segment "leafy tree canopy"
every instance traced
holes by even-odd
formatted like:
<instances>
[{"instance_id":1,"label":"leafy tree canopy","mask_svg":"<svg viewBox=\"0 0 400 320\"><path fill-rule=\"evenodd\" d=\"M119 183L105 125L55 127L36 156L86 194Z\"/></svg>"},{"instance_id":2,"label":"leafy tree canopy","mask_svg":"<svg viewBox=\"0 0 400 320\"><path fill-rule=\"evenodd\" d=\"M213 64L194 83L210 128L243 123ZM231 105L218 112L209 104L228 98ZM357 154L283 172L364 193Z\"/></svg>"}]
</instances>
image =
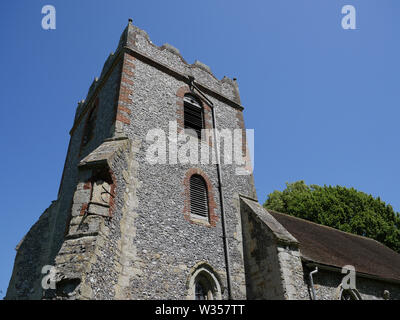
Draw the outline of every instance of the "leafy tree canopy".
<instances>
[{"instance_id":1,"label":"leafy tree canopy","mask_svg":"<svg viewBox=\"0 0 400 320\"><path fill-rule=\"evenodd\" d=\"M288 214L347 232L365 236L376 240L384 244L394 250L400 253L400 220L399 213L396 213L390 205L388 205L380 199L354 189L338 186L330 186L306 185L304 181L299 181L292 183L286 183L286 189L282 191L275 191L269 195L264 205L265 208Z\"/></svg>"}]
</instances>

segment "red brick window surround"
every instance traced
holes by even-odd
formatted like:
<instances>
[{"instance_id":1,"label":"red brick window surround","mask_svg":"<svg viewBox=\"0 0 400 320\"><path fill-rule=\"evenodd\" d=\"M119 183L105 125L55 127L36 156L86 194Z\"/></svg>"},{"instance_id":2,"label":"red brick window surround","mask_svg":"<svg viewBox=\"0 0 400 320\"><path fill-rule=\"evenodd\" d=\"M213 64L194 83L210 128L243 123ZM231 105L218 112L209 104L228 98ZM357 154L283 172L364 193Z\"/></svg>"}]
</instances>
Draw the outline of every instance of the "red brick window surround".
<instances>
[{"instance_id":1,"label":"red brick window surround","mask_svg":"<svg viewBox=\"0 0 400 320\"><path fill-rule=\"evenodd\" d=\"M177 99L177 117L178 133L185 129L185 97L192 96L201 104L203 121L202 126L203 129L212 129L212 109L204 99L191 90L188 85L179 88L176 93ZM201 137L204 138L211 147L212 145L212 136L209 136L207 131L206 133L206 137Z\"/></svg>"},{"instance_id":2,"label":"red brick window surround","mask_svg":"<svg viewBox=\"0 0 400 320\"><path fill-rule=\"evenodd\" d=\"M208 203L207 186L203 178L199 175L193 174L190 179L190 192L191 210L191 214L200 216L208 219Z\"/></svg>"},{"instance_id":3,"label":"red brick window surround","mask_svg":"<svg viewBox=\"0 0 400 320\"><path fill-rule=\"evenodd\" d=\"M183 212L185 220L192 224L196 224L205 226L210 227L215 227L219 219L216 213L216 204L212 184L210 180L206 174L201 170L197 168L191 168L186 172L183 183L184 187L184 193L185 199ZM193 183L193 178L200 178L200 176L203 181L206 189L208 216L204 217L200 215L192 213L191 192L191 180Z\"/></svg>"}]
</instances>

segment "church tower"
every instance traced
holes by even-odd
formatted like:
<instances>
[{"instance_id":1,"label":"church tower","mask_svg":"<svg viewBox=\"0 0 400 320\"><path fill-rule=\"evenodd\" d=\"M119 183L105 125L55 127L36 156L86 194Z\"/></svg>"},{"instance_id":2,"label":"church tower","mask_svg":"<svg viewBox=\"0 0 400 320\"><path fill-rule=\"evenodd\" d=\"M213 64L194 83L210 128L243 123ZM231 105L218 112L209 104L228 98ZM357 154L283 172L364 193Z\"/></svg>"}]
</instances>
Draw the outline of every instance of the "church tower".
<instances>
[{"instance_id":1,"label":"church tower","mask_svg":"<svg viewBox=\"0 0 400 320\"><path fill-rule=\"evenodd\" d=\"M236 81L225 77L221 80L216 79L209 67L198 61L190 65L184 60L177 49L167 44L160 47L153 44L146 33L132 24L131 19L120 39L117 50L107 58L100 76L93 81L86 98L78 104L57 200L44 212L17 247L17 255L6 299L247 299L240 203L240 197L257 199L249 161L242 106Z\"/></svg>"}]
</instances>

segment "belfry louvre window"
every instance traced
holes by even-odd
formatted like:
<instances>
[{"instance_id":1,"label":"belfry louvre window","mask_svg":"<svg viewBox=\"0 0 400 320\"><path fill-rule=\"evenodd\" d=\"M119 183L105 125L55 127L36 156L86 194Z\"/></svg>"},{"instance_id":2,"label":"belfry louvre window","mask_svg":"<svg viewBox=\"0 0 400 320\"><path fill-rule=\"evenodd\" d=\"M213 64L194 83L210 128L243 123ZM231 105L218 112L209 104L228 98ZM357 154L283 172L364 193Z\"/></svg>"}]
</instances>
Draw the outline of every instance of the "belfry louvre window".
<instances>
[{"instance_id":1,"label":"belfry louvre window","mask_svg":"<svg viewBox=\"0 0 400 320\"><path fill-rule=\"evenodd\" d=\"M203 108L201 104L198 99L191 95L184 95L184 129L192 129L196 132L199 139L201 138L201 131L203 128L204 119L203 121Z\"/></svg>"},{"instance_id":2,"label":"belfry louvre window","mask_svg":"<svg viewBox=\"0 0 400 320\"><path fill-rule=\"evenodd\" d=\"M207 189L206 184L203 178L199 175L193 175L190 179L190 202L191 214L198 215L204 217L208 217L208 200Z\"/></svg>"}]
</instances>

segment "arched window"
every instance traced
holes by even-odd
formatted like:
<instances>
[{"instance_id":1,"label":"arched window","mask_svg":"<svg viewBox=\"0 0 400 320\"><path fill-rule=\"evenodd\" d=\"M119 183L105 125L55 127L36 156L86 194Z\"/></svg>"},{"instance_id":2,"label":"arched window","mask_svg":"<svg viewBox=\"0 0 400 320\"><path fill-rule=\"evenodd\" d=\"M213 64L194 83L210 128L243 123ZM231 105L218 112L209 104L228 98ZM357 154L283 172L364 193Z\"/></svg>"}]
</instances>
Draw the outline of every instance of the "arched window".
<instances>
[{"instance_id":1,"label":"arched window","mask_svg":"<svg viewBox=\"0 0 400 320\"><path fill-rule=\"evenodd\" d=\"M340 300L362 300L361 296L357 290L353 289L342 289L341 292L340 296Z\"/></svg>"},{"instance_id":2,"label":"arched window","mask_svg":"<svg viewBox=\"0 0 400 320\"><path fill-rule=\"evenodd\" d=\"M208 300L207 291L200 282L196 282L195 287L195 300Z\"/></svg>"},{"instance_id":3,"label":"arched window","mask_svg":"<svg viewBox=\"0 0 400 320\"><path fill-rule=\"evenodd\" d=\"M202 262L197 264L193 269L193 271L188 279L187 285L188 291L188 299L201 300L221 300L222 298L221 280L219 276L212 267L206 263Z\"/></svg>"},{"instance_id":4,"label":"arched window","mask_svg":"<svg viewBox=\"0 0 400 320\"><path fill-rule=\"evenodd\" d=\"M214 300L213 287L210 282L206 275L202 272L196 277L195 282L195 300Z\"/></svg>"},{"instance_id":5,"label":"arched window","mask_svg":"<svg viewBox=\"0 0 400 320\"><path fill-rule=\"evenodd\" d=\"M190 204L191 214L209 218L208 217L208 201L207 186L205 180L199 175L195 174L190 177Z\"/></svg>"},{"instance_id":6,"label":"arched window","mask_svg":"<svg viewBox=\"0 0 400 320\"><path fill-rule=\"evenodd\" d=\"M184 97L184 129L191 129L195 131L199 140L201 137L201 131L204 127L204 121L203 108L200 102L197 98L187 93Z\"/></svg>"}]
</instances>

